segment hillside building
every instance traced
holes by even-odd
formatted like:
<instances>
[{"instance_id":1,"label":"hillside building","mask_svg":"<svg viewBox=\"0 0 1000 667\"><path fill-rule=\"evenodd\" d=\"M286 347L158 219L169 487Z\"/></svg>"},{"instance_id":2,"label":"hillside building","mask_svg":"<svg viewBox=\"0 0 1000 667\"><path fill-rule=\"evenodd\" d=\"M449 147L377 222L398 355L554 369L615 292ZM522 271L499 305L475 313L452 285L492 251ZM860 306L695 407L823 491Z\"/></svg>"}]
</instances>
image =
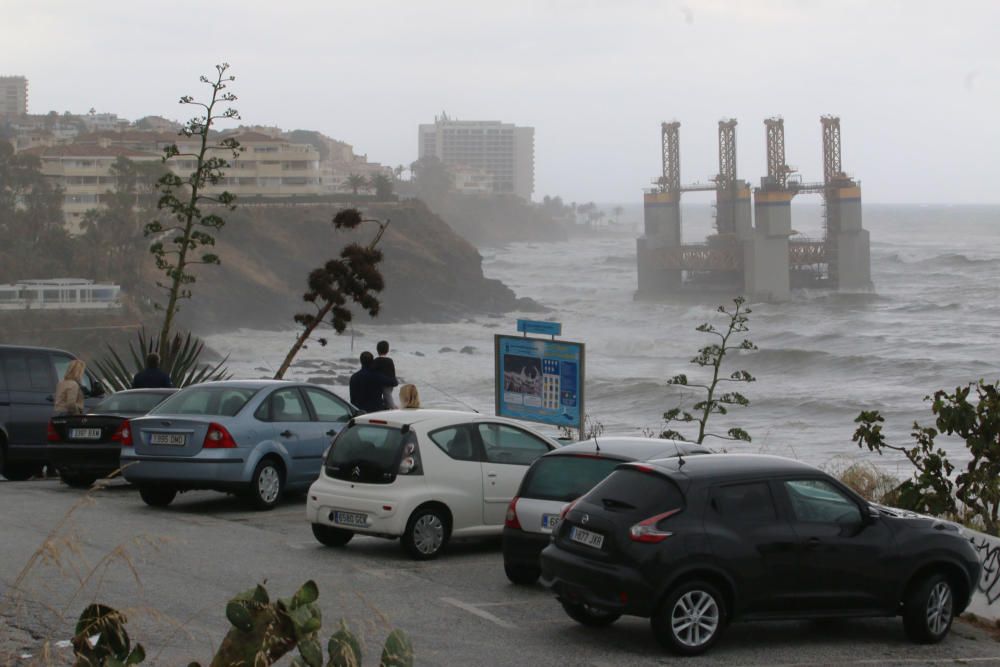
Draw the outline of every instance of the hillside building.
<instances>
[{"instance_id":1,"label":"hillside building","mask_svg":"<svg viewBox=\"0 0 1000 667\"><path fill-rule=\"evenodd\" d=\"M0 76L0 117L14 117L27 114L28 102L28 80L22 76Z\"/></svg>"},{"instance_id":2,"label":"hillside building","mask_svg":"<svg viewBox=\"0 0 1000 667\"><path fill-rule=\"evenodd\" d=\"M442 113L433 124L421 124L418 129L418 157L436 156L451 170L474 173L478 170L488 173L492 178L492 192L500 194L513 194L530 201L534 187L534 128L517 126L499 121L462 121L453 119ZM475 189L482 189L483 180L479 178L470 181Z\"/></svg>"}]
</instances>

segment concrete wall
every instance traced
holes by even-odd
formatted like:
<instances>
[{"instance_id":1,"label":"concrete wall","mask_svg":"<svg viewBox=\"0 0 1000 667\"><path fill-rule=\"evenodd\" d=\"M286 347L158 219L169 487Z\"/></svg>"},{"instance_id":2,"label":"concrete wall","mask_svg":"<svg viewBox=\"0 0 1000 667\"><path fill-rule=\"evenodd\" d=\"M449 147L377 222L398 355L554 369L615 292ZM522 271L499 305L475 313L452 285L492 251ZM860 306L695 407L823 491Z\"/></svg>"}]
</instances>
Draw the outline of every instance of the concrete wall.
<instances>
[{"instance_id":1,"label":"concrete wall","mask_svg":"<svg viewBox=\"0 0 1000 667\"><path fill-rule=\"evenodd\" d=\"M791 234L791 192L757 192L754 204L754 220L753 235L744 242L744 282L747 296L754 301L780 301L790 299L790 287L788 238Z\"/></svg>"},{"instance_id":2,"label":"concrete wall","mask_svg":"<svg viewBox=\"0 0 1000 667\"><path fill-rule=\"evenodd\" d=\"M995 537L974 531L966 531L971 534L970 541L976 549L983 568L982 573L972 600L966 611L988 620L995 621L1000 620L1000 538Z\"/></svg>"},{"instance_id":3,"label":"concrete wall","mask_svg":"<svg viewBox=\"0 0 1000 667\"><path fill-rule=\"evenodd\" d=\"M872 290L870 259L870 236L868 231L863 228L860 187L855 186L835 191L840 218L839 223L839 231L831 240L835 245L838 267L837 287L841 290Z\"/></svg>"},{"instance_id":4,"label":"concrete wall","mask_svg":"<svg viewBox=\"0 0 1000 667\"><path fill-rule=\"evenodd\" d=\"M644 197L644 229L645 235L637 240L637 256L638 296L654 297L679 288L682 283L683 271L662 269L661 249L681 245L681 228L679 196L672 193L646 193Z\"/></svg>"}]
</instances>

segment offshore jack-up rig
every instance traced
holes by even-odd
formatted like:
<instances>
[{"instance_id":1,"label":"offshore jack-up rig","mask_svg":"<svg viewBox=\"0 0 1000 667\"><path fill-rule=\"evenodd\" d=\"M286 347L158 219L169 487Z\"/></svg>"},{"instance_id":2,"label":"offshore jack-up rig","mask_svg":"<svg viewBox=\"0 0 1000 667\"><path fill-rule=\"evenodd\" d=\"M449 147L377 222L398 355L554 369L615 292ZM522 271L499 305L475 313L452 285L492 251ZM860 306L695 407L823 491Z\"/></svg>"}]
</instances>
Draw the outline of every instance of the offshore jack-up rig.
<instances>
[{"instance_id":1,"label":"offshore jack-up rig","mask_svg":"<svg viewBox=\"0 0 1000 667\"><path fill-rule=\"evenodd\" d=\"M644 196L644 235L637 240L638 297L661 297L693 288L715 287L738 290L753 300L778 301L788 299L792 288L813 287L852 291L871 290L869 232L862 227L860 184L842 172L840 119L832 116L821 117L823 145L823 182L806 183L793 176L794 171L785 162L784 120L778 117L766 119L767 175L752 192L752 215L750 183L737 178L736 155L736 119L718 121L719 173L708 183L680 184L679 122L662 123L662 174ZM680 201L682 192L715 191L715 232L702 244L683 244ZM799 239L791 225L791 200L798 194L817 193L823 196L825 231L823 239Z\"/></svg>"}]
</instances>

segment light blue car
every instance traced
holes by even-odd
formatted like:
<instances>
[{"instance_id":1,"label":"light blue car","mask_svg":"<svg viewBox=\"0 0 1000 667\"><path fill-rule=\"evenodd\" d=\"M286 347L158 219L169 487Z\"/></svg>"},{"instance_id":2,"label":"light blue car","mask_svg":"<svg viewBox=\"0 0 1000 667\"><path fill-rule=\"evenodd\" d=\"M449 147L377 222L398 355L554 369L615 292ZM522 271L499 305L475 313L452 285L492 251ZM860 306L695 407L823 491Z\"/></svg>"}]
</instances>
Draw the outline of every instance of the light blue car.
<instances>
[{"instance_id":1,"label":"light blue car","mask_svg":"<svg viewBox=\"0 0 1000 667\"><path fill-rule=\"evenodd\" d=\"M328 390L311 384L269 380L212 382L191 386L177 392L144 416L124 423L118 432L122 446L121 462L124 478L137 486L144 503L159 507L168 505L180 490L206 489L245 494L257 509L272 509L286 490L304 490L317 479L322 463L322 456L333 438L359 410Z\"/></svg>"}]
</instances>

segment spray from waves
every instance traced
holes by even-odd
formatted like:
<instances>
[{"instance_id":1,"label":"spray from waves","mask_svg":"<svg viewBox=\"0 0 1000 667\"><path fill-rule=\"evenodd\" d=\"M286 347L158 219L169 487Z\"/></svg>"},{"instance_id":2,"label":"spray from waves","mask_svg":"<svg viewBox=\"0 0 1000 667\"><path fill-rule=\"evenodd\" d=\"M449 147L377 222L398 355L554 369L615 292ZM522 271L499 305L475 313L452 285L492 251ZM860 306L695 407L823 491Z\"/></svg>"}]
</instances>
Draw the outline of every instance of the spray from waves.
<instances>
[{"instance_id":1,"label":"spray from waves","mask_svg":"<svg viewBox=\"0 0 1000 667\"><path fill-rule=\"evenodd\" d=\"M899 252L893 252L877 259L886 264L893 264L909 266L944 267L961 267L991 265L1000 267L1000 258L992 257L974 257L961 253L950 253L930 255L930 256Z\"/></svg>"}]
</instances>

